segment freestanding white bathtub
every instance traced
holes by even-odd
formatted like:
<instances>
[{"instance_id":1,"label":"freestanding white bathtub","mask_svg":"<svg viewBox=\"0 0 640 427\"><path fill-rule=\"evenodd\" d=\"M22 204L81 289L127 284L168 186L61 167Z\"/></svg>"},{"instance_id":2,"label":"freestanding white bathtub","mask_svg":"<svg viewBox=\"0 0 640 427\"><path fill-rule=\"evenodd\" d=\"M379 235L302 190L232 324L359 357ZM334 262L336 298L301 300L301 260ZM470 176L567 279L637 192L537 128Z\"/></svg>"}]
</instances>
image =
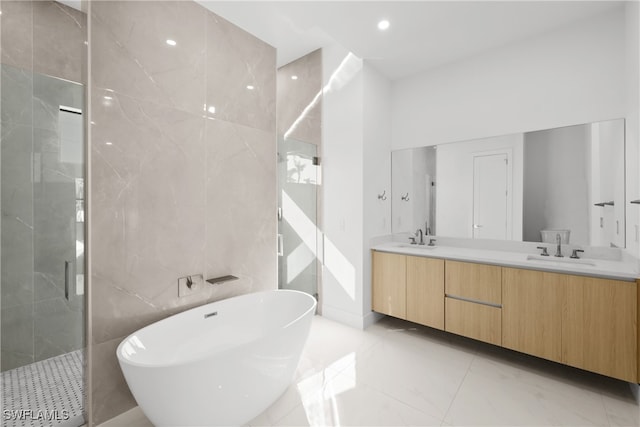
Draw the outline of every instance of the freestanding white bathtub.
<instances>
[{"instance_id":1,"label":"freestanding white bathtub","mask_svg":"<svg viewBox=\"0 0 640 427\"><path fill-rule=\"evenodd\" d=\"M117 356L128 385L139 406L152 423L157 426L195 426L242 425L253 419L271 405L286 389L292 381L301 353L309 332L316 305L315 298L302 292L286 290L275 290L244 295L212 303L183 312L145 327L130 335L118 346Z\"/></svg>"}]
</instances>

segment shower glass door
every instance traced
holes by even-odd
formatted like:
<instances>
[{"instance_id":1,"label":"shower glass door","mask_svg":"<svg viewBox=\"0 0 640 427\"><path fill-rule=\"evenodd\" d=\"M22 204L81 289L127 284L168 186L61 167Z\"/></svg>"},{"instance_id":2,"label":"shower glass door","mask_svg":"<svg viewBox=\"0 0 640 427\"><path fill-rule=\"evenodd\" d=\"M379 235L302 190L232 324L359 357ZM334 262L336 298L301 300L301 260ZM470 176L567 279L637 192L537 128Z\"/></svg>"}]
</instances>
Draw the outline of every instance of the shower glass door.
<instances>
[{"instance_id":1,"label":"shower glass door","mask_svg":"<svg viewBox=\"0 0 640 427\"><path fill-rule=\"evenodd\" d=\"M318 294L317 227L317 215L319 170L316 144L287 139L278 141L278 179L279 183L278 200L279 204L278 217L278 257L279 289L292 289L305 292L317 298Z\"/></svg>"},{"instance_id":2,"label":"shower glass door","mask_svg":"<svg viewBox=\"0 0 640 427\"><path fill-rule=\"evenodd\" d=\"M83 85L2 64L2 117L0 147L1 227L1 352L3 409L11 411L3 415L14 421L44 417L66 422L59 425L77 426L82 424L83 397L84 297L84 165L83 140L84 94ZM15 117L17 102L30 105L31 112L22 118ZM25 382L35 388L24 387Z\"/></svg>"},{"instance_id":3,"label":"shower glass door","mask_svg":"<svg viewBox=\"0 0 640 427\"><path fill-rule=\"evenodd\" d=\"M85 89L82 83L82 60L84 45L84 13L52 1L1 1L2 21L0 99L0 260L1 319L0 324L2 427L53 425L63 427L84 425L84 379L85 315L84 246L85 234L84 211Z\"/></svg>"}]
</instances>

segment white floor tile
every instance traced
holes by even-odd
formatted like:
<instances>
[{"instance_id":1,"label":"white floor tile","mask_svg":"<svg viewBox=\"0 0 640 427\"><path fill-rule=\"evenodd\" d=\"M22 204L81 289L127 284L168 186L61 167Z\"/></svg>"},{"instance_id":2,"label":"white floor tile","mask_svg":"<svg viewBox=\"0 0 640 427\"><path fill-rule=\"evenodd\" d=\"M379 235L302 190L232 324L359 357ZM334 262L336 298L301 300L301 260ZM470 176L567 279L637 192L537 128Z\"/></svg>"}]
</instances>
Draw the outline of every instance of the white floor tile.
<instances>
[{"instance_id":1,"label":"white floor tile","mask_svg":"<svg viewBox=\"0 0 640 427\"><path fill-rule=\"evenodd\" d=\"M323 389L307 397L300 406L296 407L293 411L274 425L278 426L437 426L441 425L441 420L413 408L387 395L362 384L358 384L354 378L345 374L339 374L327 383Z\"/></svg>"},{"instance_id":2,"label":"white floor tile","mask_svg":"<svg viewBox=\"0 0 640 427\"><path fill-rule=\"evenodd\" d=\"M529 425L544 426L548 425L585 426L589 425L602 426L608 425L608 421L600 393L585 389L552 376L538 374L524 367L521 368L495 359L478 356L473 362L465 379L457 394L445 419L450 425L498 425L521 426Z\"/></svg>"},{"instance_id":3,"label":"white floor tile","mask_svg":"<svg viewBox=\"0 0 640 427\"><path fill-rule=\"evenodd\" d=\"M611 426L614 427L640 426L640 407L630 388L629 384L622 382L612 381L602 388L603 403Z\"/></svg>"},{"instance_id":4,"label":"white floor tile","mask_svg":"<svg viewBox=\"0 0 640 427\"><path fill-rule=\"evenodd\" d=\"M380 340L377 336L343 325L317 315L313 321L309 337L302 354L296 375L296 380L324 371L327 376L335 375L347 366L353 363L354 356L356 352L364 351Z\"/></svg>"},{"instance_id":5,"label":"white floor tile","mask_svg":"<svg viewBox=\"0 0 640 427\"><path fill-rule=\"evenodd\" d=\"M283 395L261 415L249 422L247 426L398 426L525 425L548 426L640 426L640 409L627 383L600 376L391 318L384 319L364 331L353 329L321 317L316 317L293 382ZM148 427L152 425L136 407L100 427Z\"/></svg>"},{"instance_id":6,"label":"white floor tile","mask_svg":"<svg viewBox=\"0 0 640 427\"><path fill-rule=\"evenodd\" d=\"M364 384L399 400L438 419L443 419L474 357L473 353L455 350L445 341L406 333L403 329L387 333L385 338L367 351L357 355L355 369L342 371L354 376L360 384Z\"/></svg>"}]
</instances>

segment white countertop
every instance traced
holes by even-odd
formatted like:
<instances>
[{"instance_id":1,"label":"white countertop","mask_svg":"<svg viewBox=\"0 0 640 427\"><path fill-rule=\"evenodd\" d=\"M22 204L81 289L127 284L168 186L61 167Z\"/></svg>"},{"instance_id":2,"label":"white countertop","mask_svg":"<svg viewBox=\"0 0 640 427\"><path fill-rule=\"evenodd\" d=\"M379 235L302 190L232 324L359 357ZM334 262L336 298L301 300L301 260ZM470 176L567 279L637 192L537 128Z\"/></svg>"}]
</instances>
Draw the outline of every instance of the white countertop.
<instances>
[{"instance_id":1,"label":"white countertop","mask_svg":"<svg viewBox=\"0 0 640 427\"><path fill-rule=\"evenodd\" d=\"M438 245L431 247L424 245L412 245L408 243L394 241L375 245L371 248L377 251L435 258L446 259L529 269L572 274L619 280L634 281L640 276L638 269L638 262L621 257L621 259L601 259L582 257L578 259L569 259L570 251L562 258L553 257L553 251L549 251L551 256L543 257L539 255L540 251L525 252Z\"/></svg>"}]
</instances>

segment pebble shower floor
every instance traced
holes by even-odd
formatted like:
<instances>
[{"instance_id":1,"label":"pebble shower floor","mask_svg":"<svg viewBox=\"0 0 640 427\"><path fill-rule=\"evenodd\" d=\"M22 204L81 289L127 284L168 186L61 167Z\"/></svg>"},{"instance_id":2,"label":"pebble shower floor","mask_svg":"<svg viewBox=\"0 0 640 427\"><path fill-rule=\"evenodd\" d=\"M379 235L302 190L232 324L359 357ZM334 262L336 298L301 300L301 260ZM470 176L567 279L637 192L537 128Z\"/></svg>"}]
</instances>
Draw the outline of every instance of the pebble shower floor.
<instances>
[{"instance_id":1,"label":"pebble shower floor","mask_svg":"<svg viewBox=\"0 0 640 427\"><path fill-rule=\"evenodd\" d=\"M82 349L3 372L1 380L2 408L2 427L44 426L67 427L76 427L84 424L83 411L83 356Z\"/></svg>"}]
</instances>

